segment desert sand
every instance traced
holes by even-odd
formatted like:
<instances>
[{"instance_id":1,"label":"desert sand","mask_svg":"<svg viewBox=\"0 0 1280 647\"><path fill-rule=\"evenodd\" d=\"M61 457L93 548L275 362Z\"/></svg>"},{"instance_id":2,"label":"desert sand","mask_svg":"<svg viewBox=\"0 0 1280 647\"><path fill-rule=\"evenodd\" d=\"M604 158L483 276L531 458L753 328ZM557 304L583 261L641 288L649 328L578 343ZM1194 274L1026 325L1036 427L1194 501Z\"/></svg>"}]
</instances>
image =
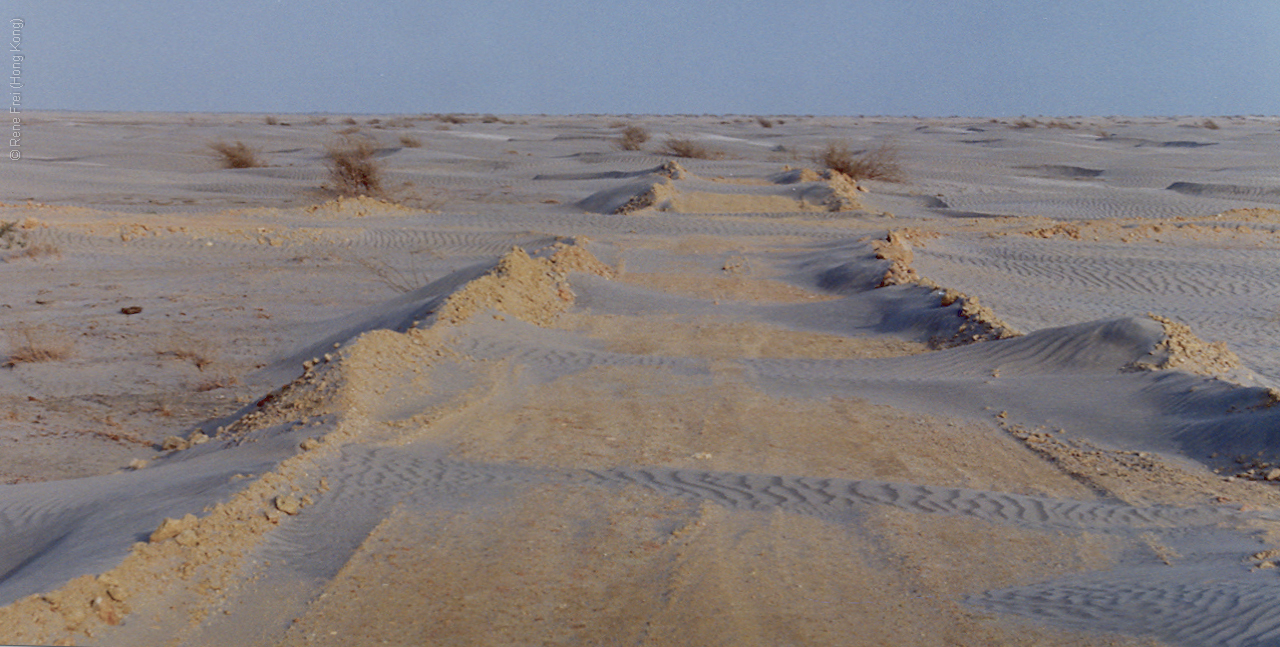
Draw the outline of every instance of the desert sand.
<instances>
[{"instance_id":1,"label":"desert sand","mask_svg":"<svg viewBox=\"0 0 1280 647\"><path fill-rule=\"evenodd\" d=\"M22 155L0 174L0 222L12 224L0 246L0 325L6 334L0 400L0 643L163 645L1280 645L1280 178L1280 120L1260 117L1030 120L665 116L313 116L46 112L28 116ZM324 156L338 129L355 128L375 140L386 196L335 198ZM863 180L826 172L812 155L830 142L896 151L904 181ZM259 150L266 167L225 169L207 145L240 140ZM708 149L707 159L663 154L666 137L685 138ZM652 137L638 152L615 145L624 127L643 126Z\"/></svg>"}]
</instances>

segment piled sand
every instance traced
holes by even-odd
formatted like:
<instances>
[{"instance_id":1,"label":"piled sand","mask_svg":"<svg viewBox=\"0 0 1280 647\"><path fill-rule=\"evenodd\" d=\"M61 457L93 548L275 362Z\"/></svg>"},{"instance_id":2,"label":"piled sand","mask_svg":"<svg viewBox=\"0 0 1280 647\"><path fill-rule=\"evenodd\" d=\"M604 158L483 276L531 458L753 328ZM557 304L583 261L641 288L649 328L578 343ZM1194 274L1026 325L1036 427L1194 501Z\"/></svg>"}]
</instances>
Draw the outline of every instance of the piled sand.
<instances>
[{"instance_id":1,"label":"piled sand","mask_svg":"<svg viewBox=\"0 0 1280 647\"><path fill-rule=\"evenodd\" d=\"M378 141L386 184L445 196L443 212L324 193L323 145L343 118L289 118L274 126L247 116L54 113L32 122L33 149L0 182L0 269L8 273L0 322L0 642L23 644L179 645L411 644L1266 645L1280 632L1275 568L1280 554L1280 353L1273 336L1280 301L1273 121L1238 119L1206 131L1196 121L1095 119L1052 129L977 120L789 118L766 129L755 118L639 118L646 128L715 139L721 159L680 159L614 148L619 123L609 118L384 116L360 126ZM899 145L907 183L862 182L794 166L833 137ZM210 139L259 141L268 167L222 170L201 144Z\"/></svg>"},{"instance_id":2,"label":"piled sand","mask_svg":"<svg viewBox=\"0 0 1280 647\"><path fill-rule=\"evenodd\" d=\"M841 173L829 171L820 174L807 169L779 174L771 181L734 181L721 177L706 179L693 176L676 162L667 162L653 172L659 181L629 184L596 192L579 203L585 210L620 215L633 214L651 211L685 213L734 213L843 212L864 210L864 206L859 200L859 188L855 182Z\"/></svg>"}]
</instances>

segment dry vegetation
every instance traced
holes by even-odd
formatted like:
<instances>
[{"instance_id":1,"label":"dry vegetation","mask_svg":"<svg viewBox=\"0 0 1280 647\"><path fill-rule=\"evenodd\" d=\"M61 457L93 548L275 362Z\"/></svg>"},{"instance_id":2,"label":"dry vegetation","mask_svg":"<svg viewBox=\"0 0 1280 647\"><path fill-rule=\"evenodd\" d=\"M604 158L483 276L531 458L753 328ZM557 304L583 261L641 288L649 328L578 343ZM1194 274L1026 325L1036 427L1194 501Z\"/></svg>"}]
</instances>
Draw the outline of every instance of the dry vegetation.
<instances>
[{"instance_id":1,"label":"dry vegetation","mask_svg":"<svg viewBox=\"0 0 1280 647\"><path fill-rule=\"evenodd\" d=\"M724 153L709 148L689 138L668 137L664 142L661 151L666 154L678 157L701 159L724 159Z\"/></svg>"},{"instance_id":2,"label":"dry vegetation","mask_svg":"<svg viewBox=\"0 0 1280 647\"><path fill-rule=\"evenodd\" d=\"M423 143L417 138L411 135L406 134L400 136L399 141L403 146L411 148L418 148L423 146Z\"/></svg>"},{"instance_id":3,"label":"dry vegetation","mask_svg":"<svg viewBox=\"0 0 1280 647\"><path fill-rule=\"evenodd\" d=\"M631 151L636 151L641 150L643 145L649 140L649 134L647 130L641 126L629 125L623 129L616 143L617 147L622 150Z\"/></svg>"},{"instance_id":4,"label":"dry vegetation","mask_svg":"<svg viewBox=\"0 0 1280 647\"><path fill-rule=\"evenodd\" d=\"M9 330L9 355L3 365L10 368L22 363L37 363L63 360L70 356L75 344L62 329L40 326L20 324Z\"/></svg>"},{"instance_id":5,"label":"dry vegetation","mask_svg":"<svg viewBox=\"0 0 1280 647\"><path fill-rule=\"evenodd\" d=\"M217 350L209 342L182 332L174 332L167 341L156 348L156 355L163 357L170 357L191 362L198 370L203 371L208 366L214 363Z\"/></svg>"},{"instance_id":6,"label":"dry vegetation","mask_svg":"<svg viewBox=\"0 0 1280 647\"><path fill-rule=\"evenodd\" d=\"M258 168L266 165L259 155L258 151L237 140L233 143L217 141L208 144L208 147L220 156L223 167L229 169Z\"/></svg>"},{"instance_id":7,"label":"dry vegetation","mask_svg":"<svg viewBox=\"0 0 1280 647\"><path fill-rule=\"evenodd\" d=\"M1037 119L1030 119L1022 118L1012 122L1013 127L1019 129L1026 129L1039 127L1065 129L1076 129L1079 124L1075 124L1060 120L1054 120L1043 122Z\"/></svg>"},{"instance_id":8,"label":"dry vegetation","mask_svg":"<svg viewBox=\"0 0 1280 647\"><path fill-rule=\"evenodd\" d=\"M6 222L0 221L0 249L10 250L16 248L25 248L29 243L26 233L18 228L19 222L17 221Z\"/></svg>"},{"instance_id":9,"label":"dry vegetation","mask_svg":"<svg viewBox=\"0 0 1280 647\"><path fill-rule=\"evenodd\" d=\"M329 163L331 183L325 187L343 196L354 197L358 196L381 197L384 192L380 166L373 158L377 145L372 139L352 133L348 134L340 133L339 139L327 147L326 154Z\"/></svg>"},{"instance_id":10,"label":"dry vegetation","mask_svg":"<svg viewBox=\"0 0 1280 647\"><path fill-rule=\"evenodd\" d=\"M841 173L855 180L876 180L890 182L905 182L905 174L900 166L898 149L890 144L885 144L873 149L853 152L846 142L834 141L829 143L813 156L814 161L833 171Z\"/></svg>"},{"instance_id":11,"label":"dry vegetation","mask_svg":"<svg viewBox=\"0 0 1280 647\"><path fill-rule=\"evenodd\" d=\"M23 259L37 260L43 257L61 258L61 249L55 245L50 243L38 243L25 246L21 251L6 258L5 261L10 262Z\"/></svg>"}]
</instances>

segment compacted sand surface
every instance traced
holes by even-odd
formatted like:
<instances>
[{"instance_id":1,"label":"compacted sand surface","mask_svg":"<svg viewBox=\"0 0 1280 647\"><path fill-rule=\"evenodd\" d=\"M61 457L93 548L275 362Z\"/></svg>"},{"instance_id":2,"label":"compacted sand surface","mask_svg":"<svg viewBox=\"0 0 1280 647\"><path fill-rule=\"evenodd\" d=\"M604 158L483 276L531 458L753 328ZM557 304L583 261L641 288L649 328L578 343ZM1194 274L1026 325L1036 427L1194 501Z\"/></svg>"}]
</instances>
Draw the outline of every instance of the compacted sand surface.
<instances>
[{"instance_id":1,"label":"compacted sand surface","mask_svg":"<svg viewBox=\"0 0 1280 647\"><path fill-rule=\"evenodd\" d=\"M277 116L47 113L33 117L23 155L0 180L0 329L0 600L0 643L125 645L482 644L786 645L1264 645L1280 643L1280 344L1279 121L1258 118L1028 121L717 117ZM385 194L336 199L324 152L343 129L372 140ZM901 181L855 179L823 169L813 155L831 144L896 154ZM226 170L208 143L248 142L266 166ZM625 126L643 126L652 136L637 152L616 145ZM706 149L701 159L663 153L668 138Z\"/></svg>"}]
</instances>

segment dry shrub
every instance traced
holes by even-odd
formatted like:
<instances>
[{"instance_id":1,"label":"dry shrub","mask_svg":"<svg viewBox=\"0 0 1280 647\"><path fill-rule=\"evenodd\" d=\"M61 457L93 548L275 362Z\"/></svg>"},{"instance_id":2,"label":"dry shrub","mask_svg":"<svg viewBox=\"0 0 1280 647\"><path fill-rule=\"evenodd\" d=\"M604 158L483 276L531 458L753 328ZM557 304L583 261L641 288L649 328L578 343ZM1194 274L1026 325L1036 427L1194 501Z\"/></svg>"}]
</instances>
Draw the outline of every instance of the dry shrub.
<instances>
[{"instance_id":1,"label":"dry shrub","mask_svg":"<svg viewBox=\"0 0 1280 647\"><path fill-rule=\"evenodd\" d=\"M13 367L21 363L37 363L64 360L71 355L74 343L62 329L21 324L9 330L9 356L2 366Z\"/></svg>"},{"instance_id":2,"label":"dry shrub","mask_svg":"<svg viewBox=\"0 0 1280 647\"><path fill-rule=\"evenodd\" d=\"M266 116L264 121L266 125L279 125L279 120L274 116Z\"/></svg>"},{"instance_id":3,"label":"dry shrub","mask_svg":"<svg viewBox=\"0 0 1280 647\"><path fill-rule=\"evenodd\" d=\"M341 135L338 140L327 147L326 152L329 162L331 184L327 187L341 195L351 197L359 196L378 197L383 194L383 184L380 165L372 158L376 150L375 142L369 138L351 134Z\"/></svg>"},{"instance_id":4,"label":"dry shrub","mask_svg":"<svg viewBox=\"0 0 1280 647\"><path fill-rule=\"evenodd\" d=\"M19 228L19 221L6 222L0 221L0 249L10 250L16 248L25 248L29 245L28 234Z\"/></svg>"},{"instance_id":5,"label":"dry shrub","mask_svg":"<svg viewBox=\"0 0 1280 647\"><path fill-rule=\"evenodd\" d=\"M756 120L761 127L767 128L771 128L774 126L774 122L770 119L763 117L757 117Z\"/></svg>"},{"instance_id":6,"label":"dry shrub","mask_svg":"<svg viewBox=\"0 0 1280 647\"><path fill-rule=\"evenodd\" d=\"M640 126L630 125L623 129L616 143L617 147L622 150L633 151L641 150L643 144L649 140L649 134L647 130Z\"/></svg>"},{"instance_id":7,"label":"dry shrub","mask_svg":"<svg viewBox=\"0 0 1280 647\"><path fill-rule=\"evenodd\" d=\"M1206 119L1201 123L1201 127L1212 130L1217 130L1221 128L1214 120L1210 119Z\"/></svg>"},{"instance_id":8,"label":"dry shrub","mask_svg":"<svg viewBox=\"0 0 1280 647\"><path fill-rule=\"evenodd\" d=\"M353 117L348 117L343 119L342 123L349 125L357 125L358 121Z\"/></svg>"},{"instance_id":9,"label":"dry shrub","mask_svg":"<svg viewBox=\"0 0 1280 647\"><path fill-rule=\"evenodd\" d=\"M905 175L900 167L898 149L890 144L883 144L875 149L853 152L845 142L829 142L824 148L814 155L814 161L834 171L839 172L855 180L877 180L891 182L905 182Z\"/></svg>"},{"instance_id":10,"label":"dry shrub","mask_svg":"<svg viewBox=\"0 0 1280 647\"><path fill-rule=\"evenodd\" d=\"M210 343L186 334L174 334L166 345L156 349L157 356L167 356L191 362L197 369L203 372L204 368L212 364L216 354L216 350Z\"/></svg>"},{"instance_id":11,"label":"dry shrub","mask_svg":"<svg viewBox=\"0 0 1280 647\"><path fill-rule=\"evenodd\" d=\"M662 151L666 154L679 157L702 159L720 159L724 157L723 153L708 148L688 138L669 137L664 141Z\"/></svg>"},{"instance_id":12,"label":"dry shrub","mask_svg":"<svg viewBox=\"0 0 1280 647\"><path fill-rule=\"evenodd\" d=\"M399 141L403 146L411 148L418 148L423 146L423 143L417 138L411 135L406 134L400 136Z\"/></svg>"},{"instance_id":13,"label":"dry shrub","mask_svg":"<svg viewBox=\"0 0 1280 647\"><path fill-rule=\"evenodd\" d=\"M231 169L256 168L266 166L260 156L258 151L237 140L234 144L220 141L209 143L208 147L220 155L223 167Z\"/></svg>"},{"instance_id":14,"label":"dry shrub","mask_svg":"<svg viewBox=\"0 0 1280 647\"><path fill-rule=\"evenodd\" d=\"M26 259L37 260L42 257L61 257L61 249L52 243L40 243L26 246L19 252L5 259L6 262L22 259Z\"/></svg>"},{"instance_id":15,"label":"dry shrub","mask_svg":"<svg viewBox=\"0 0 1280 647\"><path fill-rule=\"evenodd\" d=\"M219 389L228 388L239 384L239 379L233 375L218 375L192 385L192 389L197 392L206 392Z\"/></svg>"}]
</instances>

